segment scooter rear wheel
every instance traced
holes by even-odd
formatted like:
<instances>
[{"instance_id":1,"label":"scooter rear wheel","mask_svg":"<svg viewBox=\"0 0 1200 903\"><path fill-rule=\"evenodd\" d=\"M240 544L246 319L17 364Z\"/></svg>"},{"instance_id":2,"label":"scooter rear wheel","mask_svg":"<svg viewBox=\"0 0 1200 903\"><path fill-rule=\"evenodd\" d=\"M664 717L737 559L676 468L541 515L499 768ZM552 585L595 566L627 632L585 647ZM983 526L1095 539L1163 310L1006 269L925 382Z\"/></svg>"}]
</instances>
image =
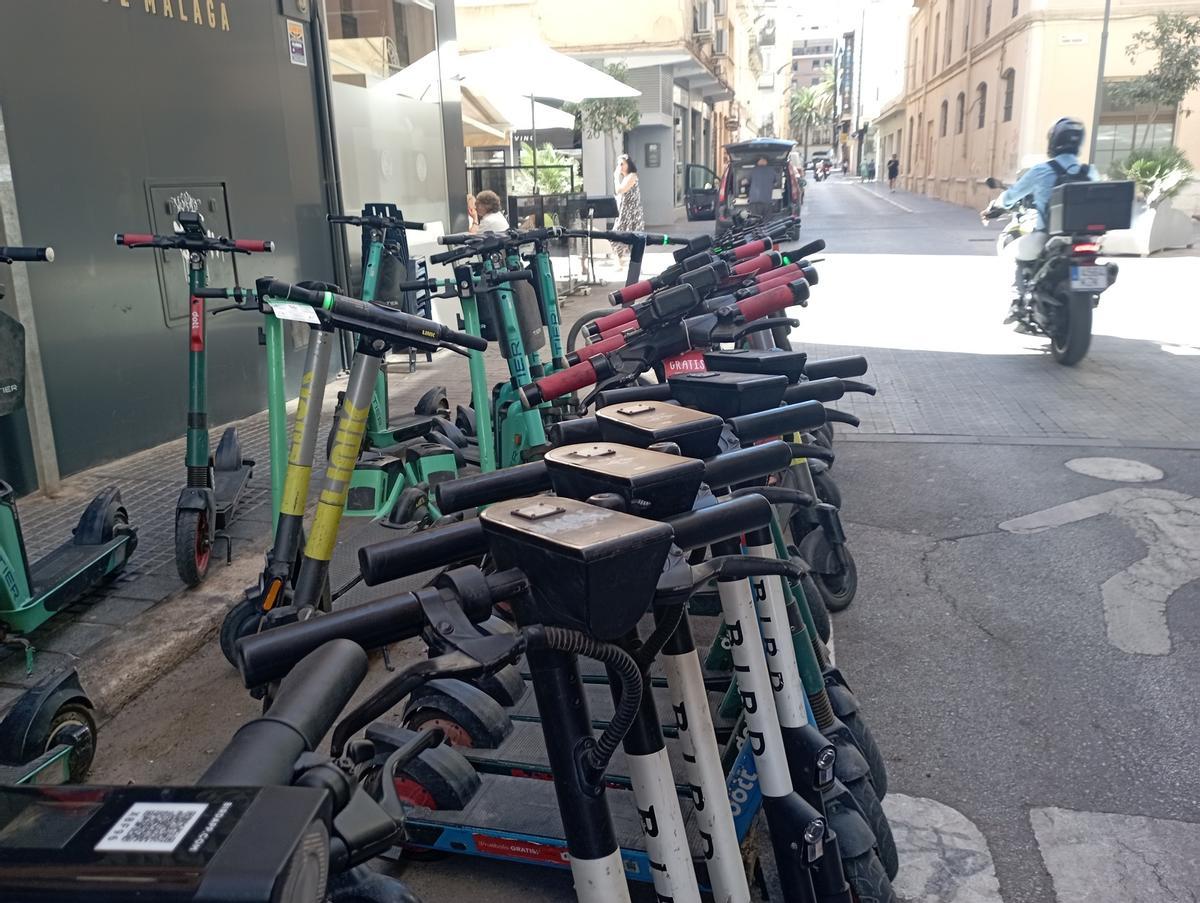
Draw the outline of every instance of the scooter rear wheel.
<instances>
[{"instance_id":1,"label":"scooter rear wheel","mask_svg":"<svg viewBox=\"0 0 1200 903\"><path fill-rule=\"evenodd\" d=\"M209 529L207 512L195 509L184 509L176 512L175 533L175 560L179 577L189 587L197 586L203 581L207 573L211 559L212 543L209 537Z\"/></svg>"},{"instance_id":2,"label":"scooter rear wheel","mask_svg":"<svg viewBox=\"0 0 1200 903\"><path fill-rule=\"evenodd\" d=\"M236 646L237 641L244 637L257 633L261 617L256 600L246 596L228 611L222 623L219 634L219 642L222 653L230 664L237 668Z\"/></svg>"}]
</instances>

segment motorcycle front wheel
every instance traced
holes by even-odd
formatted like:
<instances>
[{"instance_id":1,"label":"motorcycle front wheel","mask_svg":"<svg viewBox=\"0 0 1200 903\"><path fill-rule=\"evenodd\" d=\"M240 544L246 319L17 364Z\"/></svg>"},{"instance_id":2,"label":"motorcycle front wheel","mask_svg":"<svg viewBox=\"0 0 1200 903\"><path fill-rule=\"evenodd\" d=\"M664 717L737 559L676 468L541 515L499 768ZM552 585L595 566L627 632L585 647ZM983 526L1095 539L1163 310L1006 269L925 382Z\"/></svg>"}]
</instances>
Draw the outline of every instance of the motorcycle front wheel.
<instances>
[{"instance_id":1,"label":"motorcycle front wheel","mask_svg":"<svg viewBox=\"0 0 1200 903\"><path fill-rule=\"evenodd\" d=\"M1061 314L1065 316L1065 322L1061 322L1051 339L1051 352L1056 361L1065 366L1072 366L1081 361L1089 349L1092 330L1093 298L1092 294L1066 291L1060 290L1060 298L1064 296L1066 301Z\"/></svg>"}]
</instances>

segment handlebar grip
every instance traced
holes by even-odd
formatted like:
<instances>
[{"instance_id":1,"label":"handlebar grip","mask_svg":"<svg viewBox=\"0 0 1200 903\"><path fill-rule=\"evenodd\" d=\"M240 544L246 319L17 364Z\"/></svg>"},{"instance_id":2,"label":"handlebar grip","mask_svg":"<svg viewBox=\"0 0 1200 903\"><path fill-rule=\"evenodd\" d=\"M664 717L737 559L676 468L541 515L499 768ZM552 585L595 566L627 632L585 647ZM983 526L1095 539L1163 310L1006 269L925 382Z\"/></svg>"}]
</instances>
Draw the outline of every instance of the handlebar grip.
<instances>
[{"instance_id":1,"label":"handlebar grip","mask_svg":"<svg viewBox=\"0 0 1200 903\"><path fill-rule=\"evenodd\" d=\"M538 493L550 489L550 481L544 462L536 461L525 464L439 483L435 486L435 497L438 509L444 514L461 511L504 500Z\"/></svg>"},{"instance_id":2,"label":"handlebar grip","mask_svg":"<svg viewBox=\"0 0 1200 903\"><path fill-rule=\"evenodd\" d=\"M487 548L481 522L477 518L360 547L357 555L364 584L371 586L484 555Z\"/></svg>"},{"instance_id":3,"label":"handlebar grip","mask_svg":"<svg viewBox=\"0 0 1200 903\"><path fill-rule=\"evenodd\" d=\"M761 496L751 494L702 509L667 519L674 532L674 544L684 551L706 547L723 540L736 538L743 534L769 525L774 512L769 501Z\"/></svg>"},{"instance_id":4,"label":"handlebar grip","mask_svg":"<svg viewBox=\"0 0 1200 903\"><path fill-rule=\"evenodd\" d=\"M580 362L536 381L532 384L521 388L520 394L526 408L531 408L542 402L554 399L594 384L600 379L591 358Z\"/></svg>"},{"instance_id":5,"label":"handlebar grip","mask_svg":"<svg viewBox=\"0 0 1200 903\"><path fill-rule=\"evenodd\" d=\"M465 248L458 248L430 256L429 261L434 264L450 263L455 261L473 256L477 252L472 248L469 247Z\"/></svg>"},{"instance_id":6,"label":"handlebar grip","mask_svg":"<svg viewBox=\"0 0 1200 903\"><path fill-rule=\"evenodd\" d=\"M117 233L114 237L115 243L119 246L134 247L132 246L152 243L156 237L153 233Z\"/></svg>"},{"instance_id":7,"label":"handlebar grip","mask_svg":"<svg viewBox=\"0 0 1200 903\"><path fill-rule=\"evenodd\" d=\"M808 378L814 380L829 377L835 377L843 379L864 375L867 371L868 365L867 359L859 354L816 361L809 360L806 364L804 372Z\"/></svg>"},{"instance_id":8,"label":"handlebar grip","mask_svg":"<svg viewBox=\"0 0 1200 903\"><path fill-rule=\"evenodd\" d=\"M844 423L853 427L858 428L861 423L860 419L854 415L849 413L834 409L831 409L826 412L826 419L830 422Z\"/></svg>"},{"instance_id":9,"label":"handlebar grip","mask_svg":"<svg viewBox=\"0 0 1200 903\"><path fill-rule=\"evenodd\" d=\"M826 412L822 404L816 401L807 401L730 418L727 422L734 434L743 442L750 442L813 429L826 422Z\"/></svg>"},{"instance_id":10,"label":"handlebar grip","mask_svg":"<svg viewBox=\"0 0 1200 903\"><path fill-rule=\"evenodd\" d=\"M621 403L643 401L668 401L673 398L669 383L659 383L645 386L635 386L605 390L596 396L596 408L598 409Z\"/></svg>"},{"instance_id":11,"label":"handlebar grip","mask_svg":"<svg viewBox=\"0 0 1200 903\"><path fill-rule=\"evenodd\" d=\"M843 380L844 387L846 392L853 392L865 394L872 396L877 395L877 388L873 385L863 382L855 380Z\"/></svg>"},{"instance_id":12,"label":"handlebar grip","mask_svg":"<svg viewBox=\"0 0 1200 903\"><path fill-rule=\"evenodd\" d=\"M730 253L734 260L742 261L772 250L773 246L773 241L769 238L749 242L731 249Z\"/></svg>"},{"instance_id":13,"label":"handlebar grip","mask_svg":"<svg viewBox=\"0 0 1200 903\"><path fill-rule=\"evenodd\" d=\"M616 311L603 317L598 318L590 323L590 330L593 334L601 335L610 330L636 321L636 312L631 308L627 307Z\"/></svg>"},{"instance_id":14,"label":"handlebar grip","mask_svg":"<svg viewBox=\"0 0 1200 903\"><path fill-rule=\"evenodd\" d=\"M314 649L302 658L281 683L268 714L243 725L197 782L201 786L257 786L286 785L291 782L297 758L303 753L313 751L336 720L366 676L368 666L367 655L362 647L348 640L337 640Z\"/></svg>"},{"instance_id":15,"label":"handlebar grip","mask_svg":"<svg viewBox=\"0 0 1200 903\"><path fill-rule=\"evenodd\" d=\"M316 649L339 640L351 642L365 648L375 648L419 635L426 622L418 596L412 592L393 595L273 628L242 639L237 646L238 665L246 688L260 686L294 671L293 666ZM326 684L313 684L306 689L310 695L318 695Z\"/></svg>"},{"instance_id":16,"label":"handlebar grip","mask_svg":"<svg viewBox=\"0 0 1200 903\"><path fill-rule=\"evenodd\" d=\"M258 240L238 239L234 241L234 245L238 250L251 253L273 252L275 248L275 242L267 240Z\"/></svg>"},{"instance_id":17,"label":"handlebar grip","mask_svg":"<svg viewBox=\"0 0 1200 903\"><path fill-rule=\"evenodd\" d=\"M688 257L705 250L713 245L713 237L711 233L707 233L690 239L686 245L673 252L674 260L676 263L680 263Z\"/></svg>"},{"instance_id":18,"label":"handlebar grip","mask_svg":"<svg viewBox=\"0 0 1200 903\"><path fill-rule=\"evenodd\" d=\"M488 347L488 341L480 336L476 336L472 334L446 328L443 335L443 340L453 344L477 351L486 351Z\"/></svg>"},{"instance_id":19,"label":"handlebar grip","mask_svg":"<svg viewBox=\"0 0 1200 903\"><path fill-rule=\"evenodd\" d=\"M799 266L790 265L779 269L770 271L757 278L752 288L761 292L790 282L806 276Z\"/></svg>"},{"instance_id":20,"label":"handlebar grip","mask_svg":"<svg viewBox=\"0 0 1200 903\"><path fill-rule=\"evenodd\" d=\"M324 307L326 292L308 288L297 284L287 283L269 276L256 281L256 286L260 297L269 297L284 301L292 301L305 304L319 308Z\"/></svg>"},{"instance_id":21,"label":"handlebar grip","mask_svg":"<svg viewBox=\"0 0 1200 903\"><path fill-rule=\"evenodd\" d=\"M705 482L712 487L725 487L762 477L784 470L790 465L792 458L791 450L786 442L774 441L722 454L705 462Z\"/></svg>"},{"instance_id":22,"label":"handlebar grip","mask_svg":"<svg viewBox=\"0 0 1200 903\"><path fill-rule=\"evenodd\" d=\"M654 289L654 283L649 280L644 280L621 288L610 293L610 302L615 306L629 304L650 294Z\"/></svg>"},{"instance_id":23,"label":"handlebar grip","mask_svg":"<svg viewBox=\"0 0 1200 903\"><path fill-rule=\"evenodd\" d=\"M784 391L784 402L788 405L811 401L824 403L837 400L844 396L845 386L842 380L834 377L820 379L800 382L790 386Z\"/></svg>"},{"instance_id":24,"label":"handlebar grip","mask_svg":"<svg viewBox=\"0 0 1200 903\"><path fill-rule=\"evenodd\" d=\"M567 361L573 365L600 354L604 354L624 346L627 342L626 332L618 332L600 340L586 345L567 355Z\"/></svg>"},{"instance_id":25,"label":"handlebar grip","mask_svg":"<svg viewBox=\"0 0 1200 903\"><path fill-rule=\"evenodd\" d=\"M462 245L478 238L478 233L449 233L438 236L437 243L445 246Z\"/></svg>"},{"instance_id":26,"label":"handlebar grip","mask_svg":"<svg viewBox=\"0 0 1200 903\"><path fill-rule=\"evenodd\" d=\"M0 246L0 259L6 259L16 262L53 262L55 255L52 247L8 246Z\"/></svg>"},{"instance_id":27,"label":"handlebar grip","mask_svg":"<svg viewBox=\"0 0 1200 903\"><path fill-rule=\"evenodd\" d=\"M742 261L731 268L731 276L738 277L750 276L773 269L778 268L782 262L782 256L777 252L771 251Z\"/></svg>"},{"instance_id":28,"label":"handlebar grip","mask_svg":"<svg viewBox=\"0 0 1200 903\"><path fill-rule=\"evenodd\" d=\"M548 433L548 438L553 446L577 444L600 441L602 436L598 421L592 416L569 420L560 421L550 426Z\"/></svg>"},{"instance_id":29,"label":"handlebar grip","mask_svg":"<svg viewBox=\"0 0 1200 903\"><path fill-rule=\"evenodd\" d=\"M790 259L796 260L808 257L815 253L818 253L826 248L826 244L825 240L818 238L792 251L788 255Z\"/></svg>"},{"instance_id":30,"label":"handlebar grip","mask_svg":"<svg viewBox=\"0 0 1200 903\"><path fill-rule=\"evenodd\" d=\"M746 321L753 321L807 299L809 295L807 283L802 280L796 280L787 284L768 289L741 301L736 305Z\"/></svg>"}]
</instances>

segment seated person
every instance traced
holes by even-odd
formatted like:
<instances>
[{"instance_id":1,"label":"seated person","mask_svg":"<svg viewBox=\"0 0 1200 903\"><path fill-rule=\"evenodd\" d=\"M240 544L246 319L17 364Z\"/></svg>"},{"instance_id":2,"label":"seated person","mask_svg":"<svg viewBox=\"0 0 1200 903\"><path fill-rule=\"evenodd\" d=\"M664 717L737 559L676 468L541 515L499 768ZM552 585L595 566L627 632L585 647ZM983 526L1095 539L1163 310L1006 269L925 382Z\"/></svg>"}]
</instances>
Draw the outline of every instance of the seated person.
<instances>
[{"instance_id":1,"label":"seated person","mask_svg":"<svg viewBox=\"0 0 1200 903\"><path fill-rule=\"evenodd\" d=\"M507 231L510 227L508 221L501 212L501 204L499 196L491 190L483 190L476 196L476 207L479 215L478 232L500 232Z\"/></svg>"}]
</instances>

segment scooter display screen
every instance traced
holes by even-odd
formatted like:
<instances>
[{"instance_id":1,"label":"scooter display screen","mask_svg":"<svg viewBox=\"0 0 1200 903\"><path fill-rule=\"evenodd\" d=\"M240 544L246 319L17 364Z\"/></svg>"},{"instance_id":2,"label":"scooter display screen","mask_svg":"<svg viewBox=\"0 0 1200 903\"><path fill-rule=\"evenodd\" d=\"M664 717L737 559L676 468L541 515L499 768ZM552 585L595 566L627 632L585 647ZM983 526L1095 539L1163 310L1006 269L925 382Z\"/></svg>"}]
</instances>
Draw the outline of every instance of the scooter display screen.
<instances>
[{"instance_id":1,"label":"scooter display screen","mask_svg":"<svg viewBox=\"0 0 1200 903\"><path fill-rule=\"evenodd\" d=\"M94 803L55 799L48 797L15 797L6 793L0 797L0 850L62 850L102 807L100 803Z\"/></svg>"}]
</instances>

